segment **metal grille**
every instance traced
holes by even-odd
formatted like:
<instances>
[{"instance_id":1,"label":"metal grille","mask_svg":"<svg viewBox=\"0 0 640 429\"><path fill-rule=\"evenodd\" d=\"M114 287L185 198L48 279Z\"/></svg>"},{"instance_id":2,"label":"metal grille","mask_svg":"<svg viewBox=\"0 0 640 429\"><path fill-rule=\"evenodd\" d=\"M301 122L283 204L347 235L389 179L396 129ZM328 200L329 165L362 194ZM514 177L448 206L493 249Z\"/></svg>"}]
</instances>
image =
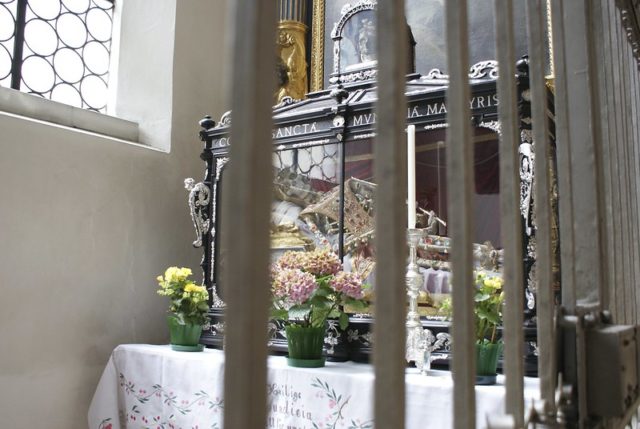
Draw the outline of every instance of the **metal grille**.
<instances>
[{"instance_id":1,"label":"metal grille","mask_svg":"<svg viewBox=\"0 0 640 429\"><path fill-rule=\"evenodd\" d=\"M73 106L104 112L106 107L107 87L113 16L113 0L0 0L0 85L19 90Z\"/></svg>"}]
</instances>

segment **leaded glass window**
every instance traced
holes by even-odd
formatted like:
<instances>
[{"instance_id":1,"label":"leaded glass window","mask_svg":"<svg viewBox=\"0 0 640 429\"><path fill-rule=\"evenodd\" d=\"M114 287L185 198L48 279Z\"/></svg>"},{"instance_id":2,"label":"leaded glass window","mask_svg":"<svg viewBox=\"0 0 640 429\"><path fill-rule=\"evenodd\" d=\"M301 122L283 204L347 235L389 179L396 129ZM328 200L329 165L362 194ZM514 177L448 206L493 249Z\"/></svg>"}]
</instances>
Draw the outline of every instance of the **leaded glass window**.
<instances>
[{"instance_id":1,"label":"leaded glass window","mask_svg":"<svg viewBox=\"0 0 640 429\"><path fill-rule=\"evenodd\" d=\"M112 32L113 12L113 0L0 0L0 86L8 87L77 107L104 112L106 107L108 74Z\"/></svg>"}]
</instances>

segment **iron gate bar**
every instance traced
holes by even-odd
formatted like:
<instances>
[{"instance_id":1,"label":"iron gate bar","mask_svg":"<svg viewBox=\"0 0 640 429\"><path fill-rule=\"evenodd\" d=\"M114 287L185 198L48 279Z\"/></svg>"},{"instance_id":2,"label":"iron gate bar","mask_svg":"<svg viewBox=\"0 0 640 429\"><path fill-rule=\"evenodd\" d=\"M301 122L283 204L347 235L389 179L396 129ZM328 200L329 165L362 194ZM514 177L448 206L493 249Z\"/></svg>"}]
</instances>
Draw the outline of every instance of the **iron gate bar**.
<instances>
[{"instance_id":1,"label":"iron gate bar","mask_svg":"<svg viewBox=\"0 0 640 429\"><path fill-rule=\"evenodd\" d=\"M558 1L552 1L553 53L555 73L555 125L556 141L558 142L556 155L558 176L558 195L571 195L572 187L571 160L568 144L570 133L567 120L569 114L566 100L567 92L565 56L566 49L564 45L565 31L562 18L564 6L564 2ZM559 225L562 232L562 238L560 244L560 249L562 265L562 306L570 313L575 312L575 277L573 261L574 257L573 208L569 198L566 204L561 205L563 209L559 211Z\"/></svg>"},{"instance_id":2,"label":"iron gate bar","mask_svg":"<svg viewBox=\"0 0 640 429\"><path fill-rule=\"evenodd\" d=\"M626 42L626 64L625 69L627 74L628 90L626 94L628 101L628 116L629 135L626 141L629 151L627 162L629 180L630 196L630 203L629 218L632 231L633 240L632 251L633 268L632 277L634 281L629 285L633 292L633 300L631 303L637 302L639 293L636 287L633 287L640 277L640 249L638 243L640 243L640 233L637 218L638 194L639 190L636 182L637 172L634 167L636 155L636 149L634 144L637 118L634 114L634 107L635 101L638 97L638 93L634 85L634 77L637 73L636 64L630 44ZM633 310L633 324L636 324L638 320L638 305L632 305Z\"/></svg>"},{"instance_id":3,"label":"iron gate bar","mask_svg":"<svg viewBox=\"0 0 640 429\"><path fill-rule=\"evenodd\" d=\"M12 57L11 76L11 88L19 90L22 76L21 70L22 66L24 41L24 35L26 15L27 0L17 0L16 18L13 55Z\"/></svg>"},{"instance_id":4,"label":"iron gate bar","mask_svg":"<svg viewBox=\"0 0 640 429\"><path fill-rule=\"evenodd\" d=\"M598 39L599 56L603 59L598 80L600 84L602 117L603 159L605 186L605 200L606 245L608 272L606 283L607 290L603 297L603 308L611 309L616 321L618 316L620 305L617 301L617 294L614 285L618 283L617 277L621 274L619 269L621 250L619 246L619 238L617 238L616 219L619 215L619 210L617 202L617 197L614 193L615 176L613 166L613 160L615 156L614 147L616 129L614 125L616 114L615 105L611 79L612 73L611 57L612 49L609 2L605 0L599 0L601 18L601 26L593 30L600 31L603 37Z\"/></svg>"},{"instance_id":5,"label":"iron gate bar","mask_svg":"<svg viewBox=\"0 0 640 429\"><path fill-rule=\"evenodd\" d=\"M630 67L633 79L632 91L630 93L635 95L633 102L633 112L632 116L634 132L633 141L634 156L632 176L635 180L636 196L636 204L632 212L634 215L633 220L638 232L637 238L640 242L640 195L638 195L640 192L640 124L638 116L640 115L640 89L639 82L640 76L635 67ZM633 324L638 324L640 308L640 293L636 292L636 318ZM636 256L636 260L637 268L635 278L635 285L640 279L640 256ZM635 61L635 56L631 58Z\"/></svg>"},{"instance_id":6,"label":"iron gate bar","mask_svg":"<svg viewBox=\"0 0 640 429\"><path fill-rule=\"evenodd\" d=\"M626 316L629 324L633 322L635 310L629 303L634 302L633 298L634 292L632 287L633 275L633 248L635 245L633 239L630 218L630 196L628 166L628 143L629 115L626 113L623 117L622 159L620 165L621 178L623 185L621 189L624 203L623 218L623 222L624 236L626 244L625 254L627 259L627 280L624 284L626 301ZM620 83L623 89L621 102L623 103L621 107L624 112L628 112L628 95L626 53L626 43L621 43L620 67L621 77ZM620 40L625 40L625 35L622 26L618 26Z\"/></svg>"},{"instance_id":7,"label":"iron gate bar","mask_svg":"<svg viewBox=\"0 0 640 429\"><path fill-rule=\"evenodd\" d=\"M621 20L618 13L614 13L616 22L614 32L616 45L614 49L616 61L614 61L614 83L617 94L617 99L616 103L619 114L617 123L618 135L618 139L616 142L617 151L616 170L618 174L618 187L617 191L620 201L620 231L622 251L622 272L621 295L623 299L622 315L622 323L631 323L630 292L628 285L631 279L630 274L630 264L631 264L629 252L628 221L627 217L628 211L628 207L627 196L625 190L626 183L623 171L625 163L625 147L624 142L626 138L625 126L626 122L626 113L624 108L625 88L623 82L623 78L624 70L619 60L624 53L624 43L625 37L622 31Z\"/></svg>"},{"instance_id":8,"label":"iron gate bar","mask_svg":"<svg viewBox=\"0 0 640 429\"><path fill-rule=\"evenodd\" d=\"M623 114L620 109L619 99L621 94L619 84L618 70L619 64L614 60L618 55L618 33L616 28L619 24L617 20L617 12L614 5L606 1L609 13L609 35L611 43L609 47L610 52L608 77L611 81L609 85L612 102L611 108L614 113L614 121L610 122L614 131L614 138L611 143L612 154L611 165L613 180L612 186L616 189L612 192L614 213L614 231L616 242L615 250L617 257L615 271L616 285L623 285L626 279L625 268L625 256L623 242L622 219L622 202L620 190L619 159L619 148L622 137L620 133L621 125L621 118ZM624 288L614 288L616 292L616 323L626 323Z\"/></svg>"},{"instance_id":9,"label":"iron gate bar","mask_svg":"<svg viewBox=\"0 0 640 429\"><path fill-rule=\"evenodd\" d=\"M269 294L268 279L270 210L272 191L272 104L275 87L275 51L276 5L262 0L239 0L234 2L233 49L232 119L231 132L233 143L230 148L228 179L234 186L234 192L225 192L223 198L224 222L222 226L228 233L222 235L228 254L226 271L222 273L227 297L225 353L224 396L224 426L228 428L264 429L266 425L266 385L267 333ZM247 412L247 404L251 405L251 411Z\"/></svg>"},{"instance_id":10,"label":"iron gate bar","mask_svg":"<svg viewBox=\"0 0 640 429\"><path fill-rule=\"evenodd\" d=\"M504 362L503 366L506 377L506 389L505 412L514 418L517 427L522 427L524 423L524 357L522 352L524 340L522 303L524 302L523 280L522 227L520 211L519 161L520 124L517 107L517 93L516 80L513 17L513 2L509 0L494 0L495 34L496 51L499 68L497 90L499 102L498 109L501 132L499 136L500 170L500 221L501 233L504 250L504 267L503 271L505 300L503 307L504 323L503 331L504 345Z\"/></svg>"},{"instance_id":11,"label":"iron gate bar","mask_svg":"<svg viewBox=\"0 0 640 429\"><path fill-rule=\"evenodd\" d=\"M556 362L554 317L555 309L552 268L551 179L552 168L550 156L548 117L548 101L545 79L544 48L545 39L544 30L544 8L541 0L531 0L526 3L527 34L529 50L529 75L531 96L532 129L534 146L536 182L534 200L536 223L537 329L538 353L538 372L540 379L540 396L551 410L555 409Z\"/></svg>"},{"instance_id":12,"label":"iron gate bar","mask_svg":"<svg viewBox=\"0 0 640 429\"><path fill-rule=\"evenodd\" d=\"M406 291L404 285L407 252L406 235L407 212L406 207L406 137L404 130L406 123L406 98L405 94L407 50L407 33L405 17L404 0L379 1L377 11L377 28L384 31L385 37L377 38L378 62L378 77L377 100L375 107L377 116L376 135L374 142L374 182L378 184L376 195L375 243L377 260L385 262L376 264L376 309L375 313L373 358L375 375L375 426L381 428L394 428L403 429L405 425L405 349Z\"/></svg>"},{"instance_id":13,"label":"iron gate bar","mask_svg":"<svg viewBox=\"0 0 640 429\"><path fill-rule=\"evenodd\" d=\"M448 0L445 4L445 28L447 52L447 66L449 74L449 86L447 90L447 148L446 165L447 169L449 228L452 242L451 263L452 272L456 273L452 280L452 301L453 307L452 334L455 347L452 353L453 399L453 421L456 429L467 429L475 427L475 343L473 309L473 278L472 243L472 224L473 202L471 193L474 179L469 106L470 93L468 77L469 63L467 4L466 0Z\"/></svg>"}]
</instances>

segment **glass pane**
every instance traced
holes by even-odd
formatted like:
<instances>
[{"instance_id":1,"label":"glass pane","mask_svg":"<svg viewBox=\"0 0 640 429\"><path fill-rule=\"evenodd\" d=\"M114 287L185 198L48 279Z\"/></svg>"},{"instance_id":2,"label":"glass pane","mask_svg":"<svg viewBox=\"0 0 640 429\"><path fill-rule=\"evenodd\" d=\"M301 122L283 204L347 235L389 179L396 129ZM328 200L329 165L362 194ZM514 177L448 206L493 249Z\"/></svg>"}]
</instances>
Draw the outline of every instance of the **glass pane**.
<instances>
[{"instance_id":1,"label":"glass pane","mask_svg":"<svg viewBox=\"0 0 640 429\"><path fill-rule=\"evenodd\" d=\"M272 208L271 242L274 260L287 250L312 250L317 248L328 247L338 254L340 209L339 198L338 173L339 169L337 145L319 145L306 148L287 149L275 152L273 157L274 173L274 197Z\"/></svg>"},{"instance_id":2,"label":"glass pane","mask_svg":"<svg viewBox=\"0 0 640 429\"><path fill-rule=\"evenodd\" d=\"M23 49L22 90L70 105L97 111L104 111L106 107L113 6L110 2L86 0L68 0L58 1L30 0L26 11L25 42ZM4 83L2 74L5 70L6 54L0 46L0 83ZM9 18L3 17L3 10L8 8L0 3L0 25ZM12 53L12 48L6 52Z\"/></svg>"}]
</instances>

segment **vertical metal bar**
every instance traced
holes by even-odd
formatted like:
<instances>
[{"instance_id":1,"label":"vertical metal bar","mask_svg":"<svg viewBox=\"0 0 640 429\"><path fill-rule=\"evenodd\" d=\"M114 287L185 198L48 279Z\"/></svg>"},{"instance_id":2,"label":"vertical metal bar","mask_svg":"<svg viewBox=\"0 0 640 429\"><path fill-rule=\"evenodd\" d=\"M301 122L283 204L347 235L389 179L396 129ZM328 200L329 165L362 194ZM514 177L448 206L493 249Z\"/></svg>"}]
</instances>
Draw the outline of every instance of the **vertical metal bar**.
<instances>
[{"instance_id":1,"label":"vertical metal bar","mask_svg":"<svg viewBox=\"0 0 640 429\"><path fill-rule=\"evenodd\" d=\"M615 97L612 79L612 56L611 19L610 2L606 0L600 0L602 21L601 35L603 35L601 52L602 62L602 76L600 80L601 86L603 108L607 113L602 115L603 137L603 147L606 148L604 164L608 170L608 187L605 191L608 201L605 221L608 228L607 238L609 258L608 295L609 293L608 303L603 303L603 307L610 309L616 322L620 314L621 303L619 299L618 286L621 282L621 262L620 257L622 253L616 219L619 217L619 200L616 192L617 172L615 167L617 131L615 124L617 113L615 107Z\"/></svg>"},{"instance_id":2,"label":"vertical metal bar","mask_svg":"<svg viewBox=\"0 0 640 429\"><path fill-rule=\"evenodd\" d=\"M467 0L448 0L445 4L447 53L447 66L450 78L447 94L448 113L447 150L448 210L451 236L453 245L451 258L452 270L455 274L452 285L453 319L452 330L455 347L453 351L452 368L454 384L454 426L458 429L475 427L475 344L473 310L473 291L472 236L473 227L472 220L473 206L472 202L473 168L469 102L470 92L467 71L469 67L467 15Z\"/></svg>"},{"instance_id":3,"label":"vertical metal bar","mask_svg":"<svg viewBox=\"0 0 640 429\"><path fill-rule=\"evenodd\" d=\"M579 0L564 1L563 15L565 52L566 77L569 137L568 143L571 154L572 193L573 219L575 253L573 258L575 272L576 304L581 307L589 307L599 304L599 287L603 279L599 224L600 215L597 150L600 143L599 126L595 112L597 104L597 83L593 81L593 59L590 20L590 3ZM584 235L585 230L590 232Z\"/></svg>"},{"instance_id":4,"label":"vertical metal bar","mask_svg":"<svg viewBox=\"0 0 640 429\"><path fill-rule=\"evenodd\" d=\"M613 247L613 227L612 223L613 215L611 200L611 177L609 151L610 147L610 137L609 116L611 115L605 73L606 63L599 60L594 71L597 75L600 97L599 119L602 132L602 150L600 154L602 172L603 192L599 194L604 211L604 215L600 222L603 250L603 263L608 267L605 271L606 275L602 285L603 291L601 296L603 308L610 309L614 282L613 275L615 266ZM595 34L595 43L596 55L600 58L604 58L606 54L605 44L607 36L604 32L604 22L606 18L603 9L601 0L596 0L593 4L593 18L592 27Z\"/></svg>"},{"instance_id":5,"label":"vertical metal bar","mask_svg":"<svg viewBox=\"0 0 640 429\"><path fill-rule=\"evenodd\" d=\"M634 150L634 154L632 172L632 176L635 180L636 194L636 204L633 210L633 222L640 235L640 144L640 131L638 115L640 115L640 89L638 84L640 78L637 67L631 67L632 81L631 95L633 96L633 112L632 117L634 133L632 143ZM639 310L640 302L640 293L636 292L636 319L632 322L637 325L640 318ZM640 280L640 262L636 257L637 269L633 284L637 284ZM632 56L632 64L635 64L636 59Z\"/></svg>"},{"instance_id":6,"label":"vertical metal bar","mask_svg":"<svg viewBox=\"0 0 640 429\"><path fill-rule=\"evenodd\" d=\"M376 196L378 210L376 214L376 250L377 260L385 262L376 265L376 318L374 327L375 413L375 427L404 429L405 423L405 334L406 293L403 287L407 252L405 228L406 222L406 140L404 132L406 119L405 76L406 71L407 31L404 10L404 0L390 0L377 3L377 28L385 30L385 37L378 38L378 90L376 108L377 117L376 136L374 147L374 172L378 186Z\"/></svg>"},{"instance_id":7,"label":"vertical metal bar","mask_svg":"<svg viewBox=\"0 0 640 429\"><path fill-rule=\"evenodd\" d=\"M23 58L24 34L26 19L26 14L27 0L18 0L16 14L16 29L15 34L11 70L11 88L19 90L21 85L21 71Z\"/></svg>"},{"instance_id":8,"label":"vertical metal bar","mask_svg":"<svg viewBox=\"0 0 640 429\"><path fill-rule=\"evenodd\" d=\"M556 375L553 276L552 271L551 214L550 194L551 186L551 171L549 141L547 92L545 82L544 45L545 41L544 28L544 12L542 0L532 0L527 2L527 23L529 50L529 74L531 92L532 126L535 156L536 174L535 178L536 182L534 199L535 203L536 229L537 318L538 358L538 370L541 381L540 388L540 396L554 410Z\"/></svg>"},{"instance_id":9,"label":"vertical metal bar","mask_svg":"<svg viewBox=\"0 0 640 429\"><path fill-rule=\"evenodd\" d=\"M228 428L263 429L266 425L266 382L267 330L269 294L268 278L270 213L272 173L272 109L275 84L275 52L276 4L261 0L236 0L235 4L233 58L232 112L233 116L228 179L234 186L233 192L225 192L223 197L224 225L229 233L223 235L228 256L223 278L227 297L224 389L225 393L224 426ZM249 403L252 410L246 410Z\"/></svg>"},{"instance_id":10,"label":"vertical metal bar","mask_svg":"<svg viewBox=\"0 0 640 429\"><path fill-rule=\"evenodd\" d=\"M506 390L505 413L514 417L517 427L522 427L524 423L524 371L523 346L524 342L522 302L524 302L523 285L522 227L520 217L519 158L519 118L517 108L517 96L515 63L513 2L509 0L494 0L494 8L496 35L496 49L499 66L499 76L497 84L497 91L500 102L498 108L501 130L499 151L500 155L500 186L501 232L504 249L504 269L505 293L503 338L505 343L504 358L504 367L506 378ZM540 78L544 80L544 71L541 71Z\"/></svg>"},{"instance_id":11,"label":"vertical metal bar","mask_svg":"<svg viewBox=\"0 0 640 429\"><path fill-rule=\"evenodd\" d=\"M564 2L558 1L552 1L553 44L554 48L553 54L555 73L555 88L556 92L555 103L555 109L556 119L555 124L557 147L556 155L557 159L558 193L567 196L564 204L559 204L559 223L561 234L560 247L562 269L561 290L563 307L571 314L575 309L576 297L575 276L573 260L574 258L573 205L569 197L572 193L572 170L571 155L569 146L570 138L570 131L568 125L568 104L567 100L568 92L566 79L565 42L565 29L563 24Z\"/></svg>"},{"instance_id":12,"label":"vertical metal bar","mask_svg":"<svg viewBox=\"0 0 640 429\"><path fill-rule=\"evenodd\" d=\"M632 299L631 303L632 313L632 323L635 324L638 319L638 307L634 305L637 300L639 293L636 286L640 270L640 251L638 244L640 241L638 225L635 221L636 208L638 204L638 190L636 183L634 164L636 153L634 142L634 122L636 119L634 115L634 100L638 94L634 92L633 80L635 75L637 74L636 61L633 55L631 44L627 42L625 46L625 68L627 79L627 89L626 93L628 110L628 136L626 143L628 150L627 165L629 193L630 197L629 218L632 240L631 252L632 264L632 278L629 286L632 291Z\"/></svg>"},{"instance_id":13,"label":"vertical metal bar","mask_svg":"<svg viewBox=\"0 0 640 429\"><path fill-rule=\"evenodd\" d=\"M615 29L617 40L615 64L616 64L617 76L616 86L618 90L619 119L618 164L619 186L618 191L621 201L621 227L623 266L623 283L618 286L622 288L624 299L624 323L631 323L631 313L632 309L630 305L631 293L630 287L631 278L630 274L631 260L629 249L632 244L629 239L628 230L628 208L627 187L628 181L626 178L626 141L627 137L626 128L626 98L624 80L624 68L621 60L624 54L624 47L626 43L626 37L622 29L622 24L619 14L615 13L616 21Z\"/></svg>"},{"instance_id":14,"label":"vertical metal bar","mask_svg":"<svg viewBox=\"0 0 640 429\"><path fill-rule=\"evenodd\" d=\"M618 53L619 43L618 32L617 28L621 24L617 21L618 17L618 13L614 5L607 1L609 10L609 21L610 29L609 34L611 38L611 91L613 95L613 107L615 114L615 120L612 124L615 131L615 138L612 144L614 155L612 161L612 170L616 172L614 179L614 186L615 190L613 191L615 212L614 225L615 235L618 239L616 248L616 252L619 257L619 261L616 267L616 284L617 316L616 323L626 323L626 317L625 310L626 306L625 299L626 265L626 257L624 249L624 237L622 225L622 221L623 209L621 191L621 178L619 173L620 165L620 151L621 141L623 137L621 133L623 113L620 106L621 93L619 71Z\"/></svg>"}]
</instances>

